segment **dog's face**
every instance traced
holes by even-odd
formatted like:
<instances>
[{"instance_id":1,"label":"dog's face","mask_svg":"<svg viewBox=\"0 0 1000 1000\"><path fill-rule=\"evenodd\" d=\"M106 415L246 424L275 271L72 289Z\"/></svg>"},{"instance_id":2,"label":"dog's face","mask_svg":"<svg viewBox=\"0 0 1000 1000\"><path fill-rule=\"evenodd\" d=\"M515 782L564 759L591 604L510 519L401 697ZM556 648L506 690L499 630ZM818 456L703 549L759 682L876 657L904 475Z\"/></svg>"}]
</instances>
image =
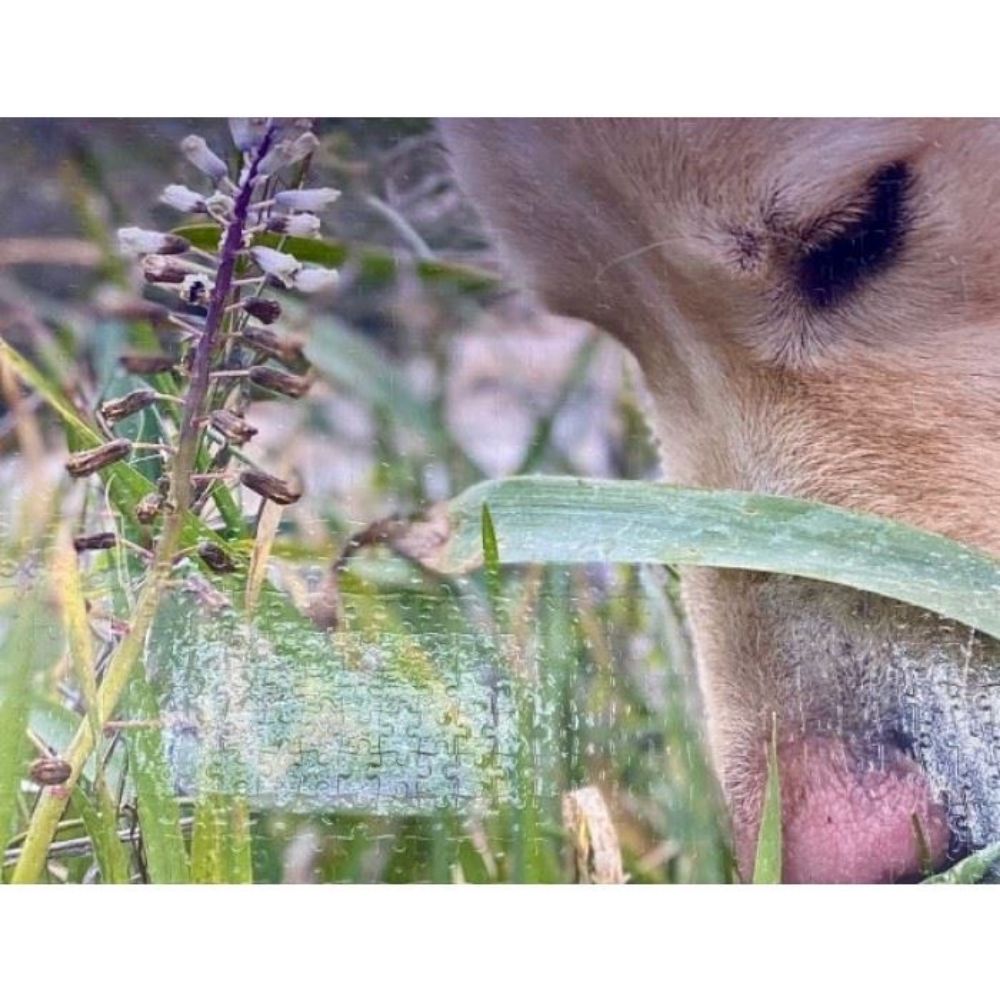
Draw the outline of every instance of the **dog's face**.
<instances>
[{"instance_id":1,"label":"dog's face","mask_svg":"<svg viewBox=\"0 0 1000 1000\"><path fill-rule=\"evenodd\" d=\"M654 422L669 478L676 483L793 495L892 517L1000 553L1000 124L968 121L879 121L483 120L445 123L459 174L523 277L553 310L588 319L614 334L637 355L655 402ZM757 832L770 721L777 715L784 810L786 879L872 881L910 877L1000 836L1000 645L955 625L892 602L798 579L713 570L686 571L685 595L695 637L717 766L730 803L738 859L747 872Z\"/></svg>"}]
</instances>

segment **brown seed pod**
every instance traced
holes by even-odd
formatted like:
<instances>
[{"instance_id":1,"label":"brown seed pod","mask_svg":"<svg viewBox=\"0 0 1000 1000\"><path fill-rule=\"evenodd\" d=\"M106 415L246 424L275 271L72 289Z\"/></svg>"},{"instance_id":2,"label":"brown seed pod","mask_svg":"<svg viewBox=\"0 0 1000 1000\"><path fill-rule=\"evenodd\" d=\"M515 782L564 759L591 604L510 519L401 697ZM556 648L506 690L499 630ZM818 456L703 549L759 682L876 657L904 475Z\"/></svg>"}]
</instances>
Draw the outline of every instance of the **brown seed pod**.
<instances>
[{"instance_id":1,"label":"brown seed pod","mask_svg":"<svg viewBox=\"0 0 1000 1000\"><path fill-rule=\"evenodd\" d=\"M36 759L31 765L29 771L30 778L39 785L50 786L61 785L71 777L72 769L68 762L58 757L43 757Z\"/></svg>"},{"instance_id":2,"label":"brown seed pod","mask_svg":"<svg viewBox=\"0 0 1000 1000\"><path fill-rule=\"evenodd\" d=\"M239 445L245 444L258 433L258 429L237 415L229 411L220 409L213 411L210 417L211 426L221 433L229 442Z\"/></svg>"},{"instance_id":3,"label":"brown seed pod","mask_svg":"<svg viewBox=\"0 0 1000 1000\"><path fill-rule=\"evenodd\" d=\"M278 360L284 364L290 366L301 364L305 361L302 351L302 340L297 337L281 337L271 331L257 327L247 326L240 333L240 338L244 343L258 351Z\"/></svg>"},{"instance_id":4,"label":"brown seed pod","mask_svg":"<svg viewBox=\"0 0 1000 1000\"><path fill-rule=\"evenodd\" d=\"M123 355L119 357L119 362L128 373L138 375L152 375L171 371L178 364L177 359L166 356L146 355Z\"/></svg>"},{"instance_id":5,"label":"brown seed pod","mask_svg":"<svg viewBox=\"0 0 1000 1000\"><path fill-rule=\"evenodd\" d=\"M100 408L101 415L109 424L113 424L138 412L155 402L158 394L152 389L137 389L122 397L105 401Z\"/></svg>"},{"instance_id":6,"label":"brown seed pod","mask_svg":"<svg viewBox=\"0 0 1000 1000\"><path fill-rule=\"evenodd\" d=\"M252 383L273 392L293 398L300 398L308 391L312 383L312 379L308 377L295 375L274 368L263 366L252 366L249 370L249 378Z\"/></svg>"},{"instance_id":7,"label":"brown seed pod","mask_svg":"<svg viewBox=\"0 0 1000 1000\"><path fill-rule=\"evenodd\" d=\"M199 269L189 262L180 258L158 254L150 254L142 259L143 274L146 280L153 283L179 284L193 274L200 274Z\"/></svg>"},{"instance_id":8,"label":"brown seed pod","mask_svg":"<svg viewBox=\"0 0 1000 1000\"><path fill-rule=\"evenodd\" d=\"M114 439L95 448L75 453L64 463L68 473L75 478L86 476L98 471L103 468L128 456L132 449L132 442L125 438Z\"/></svg>"},{"instance_id":9,"label":"brown seed pod","mask_svg":"<svg viewBox=\"0 0 1000 1000\"><path fill-rule=\"evenodd\" d=\"M236 569L236 565L230 556L217 544L210 542L203 542L198 547L198 554L208 568L218 573L233 573Z\"/></svg>"},{"instance_id":10,"label":"brown seed pod","mask_svg":"<svg viewBox=\"0 0 1000 1000\"><path fill-rule=\"evenodd\" d=\"M272 324L280 317L282 310L279 302L275 300L257 297L245 299L241 304L243 309L251 316L266 325Z\"/></svg>"},{"instance_id":11,"label":"brown seed pod","mask_svg":"<svg viewBox=\"0 0 1000 1000\"><path fill-rule=\"evenodd\" d=\"M74 548L77 552L81 552L91 550L104 550L112 548L117 544L117 535L113 532L100 532L89 535L78 535L73 538L73 544Z\"/></svg>"},{"instance_id":12,"label":"brown seed pod","mask_svg":"<svg viewBox=\"0 0 1000 1000\"><path fill-rule=\"evenodd\" d=\"M153 523L162 511L164 503L164 498L159 492L148 494L139 501L135 508L135 515L140 524L147 525Z\"/></svg>"},{"instance_id":13,"label":"brown seed pod","mask_svg":"<svg viewBox=\"0 0 1000 1000\"><path fill-rule=\"evenodd\" d=\"M259 495L280 505L288 505L297 502L302 496L302 489L297 489L286 481L258 470L251 470L247 469L240 475L240 482L246 487Z\"/></svg>"}]
</instances>

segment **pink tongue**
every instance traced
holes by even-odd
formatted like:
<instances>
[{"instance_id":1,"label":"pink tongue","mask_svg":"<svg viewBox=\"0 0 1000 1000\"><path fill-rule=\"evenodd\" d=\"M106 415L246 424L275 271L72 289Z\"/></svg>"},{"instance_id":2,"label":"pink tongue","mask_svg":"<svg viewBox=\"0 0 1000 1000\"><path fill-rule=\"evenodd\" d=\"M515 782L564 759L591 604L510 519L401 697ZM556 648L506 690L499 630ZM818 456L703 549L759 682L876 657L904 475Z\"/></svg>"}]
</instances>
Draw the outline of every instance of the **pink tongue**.
<instances>
[{"instance_id":1,"label":"pink tongue","mask_svg":"<svg viewBox=\"0 0 1000 1000\"><path fill-rule=\"evenodd\" d=\"M944 861L949 839L945 810L934 801L926 777L917 764L896 751L877 769L862 770L848 758L845 746L832 738L811 738L782 746L779 750L783 813L783 882L864 883L889 881L920 874L926 863L936 867ZM746 823L735 817L737 855L745 878L752 870L759 816ZM921 845L916 831L918 824L926 844Z\"/></svg>"}]
</instances>

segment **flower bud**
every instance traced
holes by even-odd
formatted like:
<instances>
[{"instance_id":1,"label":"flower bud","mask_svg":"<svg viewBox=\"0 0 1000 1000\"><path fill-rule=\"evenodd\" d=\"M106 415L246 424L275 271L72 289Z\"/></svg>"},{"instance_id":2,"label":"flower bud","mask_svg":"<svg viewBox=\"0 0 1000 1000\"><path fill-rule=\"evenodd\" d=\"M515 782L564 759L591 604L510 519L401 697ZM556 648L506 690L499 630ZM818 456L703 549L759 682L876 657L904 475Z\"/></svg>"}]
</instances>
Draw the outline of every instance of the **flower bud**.
<instances>
[{"instance_id":1,"label":"flower bud","mask_svg":"<svg viewBox=\"0 0 1000 1000\"><path fill-rule=\"evenodd\" d=\"M251 256L257 265L267 274L281 281L285 286L289 287L295 274L302 266L294 256L263 246L256 246L250 249Z\"/></svg>"},{"instance_id":2,"label":"flower bud","mask_svg":"<svg viewBox=\"0 0 1000 1000\"><path fill-rule=\"evenodd\" d=\"M29 773L31 779L39 785L52 786L64 784L70 777L72 773L71 765L60 757L43 757L35 760L30 766Z\"/></svg>"},{"instance_id":3,"label":"flower bud","mask_svg":"<svg viewBox=\"0 0 1000 1000\"><path fill-rule=\"evenodd\" d=\"M120 251L124 254L137 256L147 254L164 254L168 255L184 253L190 249L189 241L177 235L141 229L137 227L127 227L117 230Z\"/></svg>"},{"instance_id":4,"label":"flower bud","mask_svg":"<svg viewBox=\"0 0 1000 1000\"><path fill-rule=\"evenodd\" d=\"M291 211L318 212L322 211L334 203L340 197L341 191L328 187L312 189L291 189L280 192L275 196L275 203L281 209Z\"/></svg>"},{"instance_id":5,"label":"flower bud","mask_svg":"<svg viewBox=\"0 0 1000 1000\"><path fill-rule=\"evenodd\" d=\"M234 143L241 151L246 152L260 145L270 125L270 118L229 118L229 127Z\"/></svg>"},{"instance_id":6,"label":"flower bud","mask_svg":"<svg viewBox=\"0 0 1000 1000\"><path fill-rule=\"evenodd\" d=\"M287 139L277 143L263 158L257 167L260 174L271 174L301 160L314 153L319 146L319 142L315 135L310 132L306 132L294 139Z\"/></svg>"},{"instance_id":7,"label":"flower bud","mask_svg":"<svg viewBox=\"0 0 1000 1000\"><path fill-rule=\"evenodd\" d=\"M296 289L307 294L315 293L335 288L339 281L339 272L335 269L329 269L318 267L304 267L293 276L292 283Z\"/></svg>"},{"instance_id":8,"label":"flower bud","mask_svg":"<svg viewBox=\"0 0 1000 1000\"><path fill-rule=\"evenodd\" d=\"M181 258L153 254L143 258L141 262L145 279L150 282L159 283L180 284L188 276L201 273L195 265Z\"/></svg>"},{"instance_id":9,"label":"flower bud","mask_svg":"<svg viewBox=\"0 0 1000 1000\"><path fill-rule=\"evenodd\" d=\"M244 300L241 304L242 308L251 316L267 326L273 323L281 316L281 305L275 300L255 297Z\"/></svg>"},{"instance_id":10,"label":"flower bud","mask_svg":"<svg viewBox=\"0 0 1000 1000\"><path fill-rule=\"evenodd\" d=\"M247 422L236 414L229 411L220 409L212 412L210 416L211 426L221 433L229 442L239 445L245 444L258 433L258 429Z\"/></svg>"},{"instance_id":11,"label":"flower bud","mask_svg":"<svg viewBox=\"0 0 1000 1000\"><path fill-rule=\"evenodd\" d=\"M94 550L104 550L112 548L117 544L117 537L114 532L101 532L89 535L78 535L73 538L73 544L75 551L80 552Z\"/></svg>"},{"instance_id":12,"label":"flower bud","mask_svg":"<svg viewBox=\"0 0 1000 1000\"><path fill-rule=\"evenodd\" d=\"M164 189L160 197L160 202L178 211L186 213L204 213L207 209L205 196L185 186L177 184L171 184Z\"/></svg>"},{"instance_id":13,"label":"flower bud","mask_svg":"<svg viewBox=\"0 0 1000 1000\"><path fill-rule=\"evenodd\" d=\"M297 237L313 238L319 234L321 225L320 218L310 213L302 213L294 215L280 215L272 216L267 222L267 229L272 232Z\"/></svg>"},{"instance_id":14,"label":"flower bud","mask_svg":"<svg viewBox=\"0 0 1000 1000\"><path fill-rule=\"evenodd\" d=\"M155 402L158 394L152 389L137 389L122 397L105 401L100 407L100 414L109 424L113 424L138 412Z\"/></svg>"},{"instance_id":15,"label":"flower bud","mask_svg":"<svg viewBox=\"0 0 1000 1000\"><path fill-rule=\"evenodd\" d=\"M146 494L136 505L135 510L135 515L140 524L147 525L152 524L160 514L164 505L164 498L160 492Z\"/></svg>"},{"instance_id":16,"label":"flower bud","mask_svg":"<svg viewBox=\"0 0 1000 1000\"><path fill-rule=\"evenodd\" d=\"M273 392L293 398L299 398L306 394L313 383L311 378L295 375L274 368L263 366L252 366L249 370L249 379L255 385Z\"/></svg>"},{"instance_id":17,"label":"flower bud","mask_svg":"<svg viewBox=\"0 0 1000 1000\"><path fill-rule=\"evenodd\" d=\"M222 547L212 542L203 542L198 547L198 555L210 569L218 573L233 573L236 569L236 565L232 559Z\"/></svg>"},{"instance_id":18,"label":"flower bud","mask_svg":"<svg viewBox=\"0 0 1000 1000\"><path fill-rule=\"evenodd\" d=\"M210 213L216 216L229 217L234 207L234 201L231 197L220 192L216 192L206 200L206 210ZM224 233L220 238L220 244L224 239Z\"/></svg>"},{"instance_id":19,"label":"flower bud","mask_svg":"<svg viewBox=\"0 0 1000 1000\"><path fill-rule=\"evenodd\" d=\"M73 453L64 465L71 477L78 478L89 475L128 456L132 449L132 443L128 439L120 438L109 441L95 448Z\"/></svg>"},{"instance_id":20,"label":"flower bud","mask_svg":"<svg viewBox=\"0 0 1000 1000\"><path fill-rule=\"evenodd\" d=\"M279 478L257 470L245 470L240 477L240 482L255 493L280 505L287 505L297 502L302 496L301 490L297 489L287 482Z\"/></svg>"},{"instance_id":21,"label":"flower bud","mask_svg":"<svg viewBox=\"0 0 1000 1000\"><path fill-rule=\"evenodd\" d=\"M211 150L204 138L196 135L189 135L181 142L181 149L186 158L199 170L204 173L217 183L227 176L228 169L224 161Z\"/></svg>"},{"instance_id":22,"label":"flower bud","mask_svg":"<svg viewBox=\"0 0 1000 1000\"><path fill-rule=\"evenodd\" d=\"M284 364L291 366L300 363L304 360L301 349L302 343L301 339L297 337L281 337L271 331L249 325L240 330L239 338L250 347L280 361Z\"/></svg>"},{"instance_id":23,"label":"flower bud","mask_svg":"<svg viewBox=\"0 0 1000 1000\"><path fill-rule=\"evenodd\" d=\"M119 362L127 373L138 375L150 375L164 373L173 370L177 363L177 359L168 356L148 355L123 355L119 357Z\"/></svg>"}]
</instances>

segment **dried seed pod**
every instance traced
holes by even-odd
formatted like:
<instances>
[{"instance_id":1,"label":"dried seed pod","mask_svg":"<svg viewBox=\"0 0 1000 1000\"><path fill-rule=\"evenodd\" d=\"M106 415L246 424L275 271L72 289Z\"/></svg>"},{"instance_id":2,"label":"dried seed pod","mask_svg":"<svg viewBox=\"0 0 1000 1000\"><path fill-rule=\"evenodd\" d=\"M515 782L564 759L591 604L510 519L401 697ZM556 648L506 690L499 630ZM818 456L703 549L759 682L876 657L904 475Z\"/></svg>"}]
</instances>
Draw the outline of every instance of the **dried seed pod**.
<instances>
[{"instance_id":1,"label":"dried seed pod","mask_svg":"<svg viewBox=\"0 0 1000 1000\"><path fill-rule=\"evenodd\" d=\"M202 273L194 264L182 258L166 256L159 254L151 254L142 259L143 274L147 281L154 283L179 284L192 275L197 275Z\"/></svg>"},{"instance_id":2,"label":"dried seed pod","mask_svg":"<svg viewBox=\"0 0 1000 1000\"><path fill-rule=\"evenodd\" d=\"M250 381L255 385L273 392L293 398L300 398L308 391L312 383L312 379L308 377L295 375L270 367L258 365L250 367L248 371Z\"/></svg>"},{"instance_id":3,"label":"dried seed pod","mask_svg":"<svg viewBox=\"0 0 1000 1000\"><path fill-rule=\"evenodd\" d=\"M164 504L164 498L161 493L157 492L148 494L137 503L135 509L135 515L140 524L148 525L153 523L163 510Z\"/></svg>"},{"instance_id":4,"label":"dried seed pod","mask_svg":"<svg viewBox=\"0 0 1000 1000\"><path fill-rule=\"evenodd\" d=\"M173 255L185 253L190 249L190 241L177 235L142 229L137 227L126 227L118 230L117 235L121 252L128 255L141 255L150 254Z\"/></svg>"},{"instance_id":5,"label":"dried seed pod","mask_svg":"<svg viewBox=\"0 0 1000 1000\"><path fill-rule=\"evenodd\" d=\"M122 397L105 401L100 407L100 414L109 424L113 424L134 414L147 407L156 401L158 394L153 389L137 389Z\"/></svg>"},{"instance_id":6,"label":"dried seed pod","mask_svg":"<svg viewBox=\"0 0 1000 1000\"><path fill-rule=\"evenodd\" d=\"M244 300L241 304L242 308L251 316L267 326L273 323L281 316L281 305L275 300L255 297Z\"/></svg>"},{"instance_id":7,"label":"dried seed pod","mask_svg":"<svg viewBox=\"0 0 1000 1000\"><path fill-rule=\"evenodd\" d=\"M127 373L138 375L150 375L168 372L174 369L177 363L177 359L166 356L148 355L123 355L119 357L119 362Z\"/></svg>"},{"instance_id":8,"label":"dried seed pod","mask_svg":"<svg viewBox=\"0 0 1000 1000\"><path fill-rule=\"evenodd\" d=\"M117 535L113 532L100 532L89 535L78 535L73 538L73 544L74 548L77 552L81 552L91 550L104 550L112 548L117 544Z\"/></svg>"},{"instance_id":9,"label":"dried seed pod","mask_svg":"<svg viewBox=\"0 0 1000 1000\"><path fill-rule=\"evenodd\" d=\"M292 366L304 362L301 339L297 337L283 338L271 331L247 325L239 334L240 339L249 346L256 350L280 361L286 365Z\"/></svg>"},{"instance_id":10,"label":"dried seed pod","mask_svg":"<svg viewBox=\"0 0 1000 1000\"><path fill-rule=\"evenodd\" d=\"M245 444L258 433L258 429L234 413L221 409L212 412L210 416L211 426L221 433L229 442L239 445Z\"/></svg>"},{"instance_id":11,"label":"dried seed pod","mask_svg":"<svg viewBox=\"0 0 1000 1000\"><path fill-rule=\"evenodd\" d=\"M128 456L132 449L132 442L127 439L121 438L109 441L95 448L73 453L65 464L68 473L75 478L83 477L93 473Z\"/></svg>"},{"instance_id":12,"label":"dried seed pod","mask_svg":"<svg viewBox=\"0 0 1000 1000\"><path fill-rule=\"evenodd\" d=\"M29 771L30 778L39 785L50 786L61 785L69 779L72 773L71 765L60 757L43 757L36 759L31 765Z\"/></svg>"},{"instance_id":13,"label":"dried seed pod","mask_svg":"<svg viewBox=\"0 0 1000 1000\"><path fill-rule=\"evenodd\" d=\"M245 470L240 477L240 482L255 493L280 505L288 505L296 502L302 497L302 491L294 487L286 481L258 470Z\"/></svg>"},{"instance_id":14,"label":"dried seed pod","mask_svg":"<svg viewBox=\"0 0 1000 1000\"><path fill-rule=\"evenodd\" d=\"M217 573L233 573L236 569L236 565L230 556L218 545L212 542L203 542L198 547L198 554L207 567Z\"/></svg>"}]
</instances>

